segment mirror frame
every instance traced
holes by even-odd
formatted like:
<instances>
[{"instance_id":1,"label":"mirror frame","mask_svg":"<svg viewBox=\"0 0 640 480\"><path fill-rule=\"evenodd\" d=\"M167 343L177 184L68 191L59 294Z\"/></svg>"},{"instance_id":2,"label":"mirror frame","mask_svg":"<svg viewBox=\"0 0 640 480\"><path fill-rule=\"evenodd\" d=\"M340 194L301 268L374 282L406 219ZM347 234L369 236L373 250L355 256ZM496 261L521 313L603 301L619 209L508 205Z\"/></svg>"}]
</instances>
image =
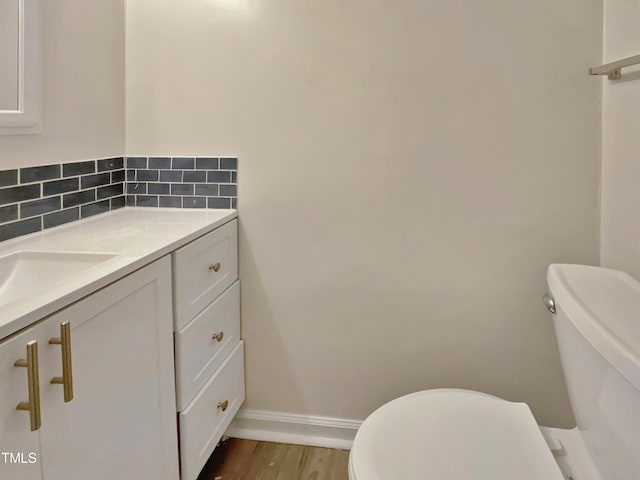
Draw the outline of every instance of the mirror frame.
<instances>
[{"instance_id":1,"label":"mirror frame","mask_svg":"<svg viewBox=\"0 0 640 480\"><path fill-rule=\"evenodd\" d=\"M0 135L37 133L42 132L42 25L40 0L17 0L19 7L18 72L19 70L18 89L18 108L14 110L0 110Z\"/></svg>"}]
</instances>

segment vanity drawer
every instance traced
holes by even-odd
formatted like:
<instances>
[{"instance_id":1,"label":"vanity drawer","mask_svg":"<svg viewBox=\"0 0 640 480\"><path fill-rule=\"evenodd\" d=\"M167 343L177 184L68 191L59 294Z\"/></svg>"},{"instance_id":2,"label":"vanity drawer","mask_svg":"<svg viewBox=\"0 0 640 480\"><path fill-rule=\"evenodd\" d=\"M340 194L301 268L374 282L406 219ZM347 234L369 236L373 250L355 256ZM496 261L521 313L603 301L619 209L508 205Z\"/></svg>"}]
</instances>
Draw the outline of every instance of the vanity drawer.
<instances>
[{"instance_id":1,"label":"vanity drawer","mask_svg":"<svg viewBox=\"0 0 640 480\"><path fill-rule=\"evenodd\" d=\"M237 250L237 220L234 220L206 235L175 251L172 256L173 264L174 314L174 327L177 332L186 325L213 300L236 280L238 275Z\"/></svg>"},{"instance_id":2,"label":"vanity drawer","mask_svg":"<svg viewBox=\"0 0 640 480\"><path fill-rule=\"evenodd\" d=\"M183 412L179 414L181 471L181 480L195 480L244 400L245 396L244 377L244 342L241 341L210 380Z\"/></svg>"},{"instance_id":3,"label":"vanity drawer","mask_svg":"<svg viewBox=\"0 0 640 480\"><path fill-rule=\"evenodd\" d=\"M175 334L177 405L178 411L182 411L209 379L240 340L240 304L239 300L240 292L239 281L235 283L185 327Z\"/></svg>"}]
</instances>

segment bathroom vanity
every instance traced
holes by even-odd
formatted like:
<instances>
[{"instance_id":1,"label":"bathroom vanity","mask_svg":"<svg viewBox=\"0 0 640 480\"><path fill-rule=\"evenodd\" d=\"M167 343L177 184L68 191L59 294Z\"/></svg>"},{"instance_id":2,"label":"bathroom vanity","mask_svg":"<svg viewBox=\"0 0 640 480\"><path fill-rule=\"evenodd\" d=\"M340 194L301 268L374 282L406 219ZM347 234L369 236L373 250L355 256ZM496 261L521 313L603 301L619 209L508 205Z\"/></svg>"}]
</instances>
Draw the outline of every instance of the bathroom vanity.
<instances>
[{"instance_id":1,"label":"bathroom vanity","mask_svg":"<svg viewBox=\"0 0 640 480\"><path fill-rule=\"evenodd\" d=\"M0 400L0 450L11 453L10 461L0 461L0 477L21 480L44 479L54 480L88 478L102 480L143 478L195 480L244 399L244 345L240 339L236 212L232 210L145 209L127 208L0 244L0 262L4 262L0 290Z\"/></svg>"}]
</instances>

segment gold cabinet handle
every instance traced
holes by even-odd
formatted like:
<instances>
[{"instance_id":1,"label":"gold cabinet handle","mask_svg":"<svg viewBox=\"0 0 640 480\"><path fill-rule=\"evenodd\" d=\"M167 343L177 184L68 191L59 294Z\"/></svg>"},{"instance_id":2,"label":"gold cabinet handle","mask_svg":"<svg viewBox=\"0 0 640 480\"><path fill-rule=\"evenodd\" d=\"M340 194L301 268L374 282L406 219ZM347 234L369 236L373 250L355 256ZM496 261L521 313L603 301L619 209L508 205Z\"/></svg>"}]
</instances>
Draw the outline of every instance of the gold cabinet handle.
<instances>
[{"instance_id":1,"label":"gold cabinet handle","mask_svg":"<svg viewBox=\"0 0 640 480\"><path fill-rule=\"evenodd\" d=\"M15 367L26 367L28 376L28 394L29 398L28 402L20 402L16 408L18 410L29 411L30 419L31 431L37 431L41 426L40 396L39 387L38 345L36 340L27 343L26 348L26 359L17 360L14 364Z\"/></svg>"},{"instance_id":2,"label":"gold cabinet handle","mask_svg":"<svg viewBox=\"0 0 640 480\"><path fill-rule=\"evenodd\" d=\"M216 342L220 342L223 340L224 336L224 332L222 330L221 332L215 333L212 335L212 339L218 341Z\"/></svg>"},{"instance_id":3,"label":"gold cabinet handle","mask_svg":"<svg viewBox=\"0 0 640 480\"><path fill-rule=\"evenodd\" d=\"M62 377L55 377L51 379L51 384L59 384L63 385L64 402L70 402L73 398L73 382L72 369L71 346L71 329L69 321L60 325L61 335L59 338L52 338L49 340L49 344L54 345L61 345L62 359Z\"/></svg>"},{"instance_id":4,"label":"gold cabinet handle","mask_svg":"<svg viewBox=\"0 0 640 480\"><path fill-rule=\"evenodd\" d=\"M209 270L211 271L212 269L214 272L218 272L220 270L221 266L220 262L213 264L209 266Z\"/></svg>"},{"instance_id":5,"label":"gold cabinet handle","mask_svg":"<svg viewBox=\"0 0 640 480\"><path fill-rule=\"evenodd\" d=\"M221 412L225 412L228 407L228 400L224 400L226 401L220 402L218 403L217 407L223 411Z\"/></svg>"}]
</instances>

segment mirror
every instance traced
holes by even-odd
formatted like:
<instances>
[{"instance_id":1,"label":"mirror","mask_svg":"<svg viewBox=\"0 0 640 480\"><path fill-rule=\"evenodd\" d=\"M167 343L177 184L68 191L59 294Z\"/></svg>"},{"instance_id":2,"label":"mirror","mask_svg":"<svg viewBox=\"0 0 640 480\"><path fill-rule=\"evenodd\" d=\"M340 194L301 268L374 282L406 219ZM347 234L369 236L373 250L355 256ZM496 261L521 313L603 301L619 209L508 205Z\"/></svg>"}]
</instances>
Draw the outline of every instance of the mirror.
<instances>
[{"instance_id":1,"label":"mirror","mask_svg":"<svg viewBox=\"0 0 640 480\"><path fill-rule=\"evenodd\" d=\"M0 0L0 134L37 133L41 131L41 90L42 86L41 69L41 41L40 0Z\"/></svg>"},{"instance_id":2,"label":"mirror","mask_svg":"<svg viewBox=\"0 0 640 480\"><path fill-rule=\"evenodd\" d=\"M2 67L0 70L0 110L18 110L19 59L19 5L18 0L0 0L0 64Z\"/></svg>"}]
</instances>

